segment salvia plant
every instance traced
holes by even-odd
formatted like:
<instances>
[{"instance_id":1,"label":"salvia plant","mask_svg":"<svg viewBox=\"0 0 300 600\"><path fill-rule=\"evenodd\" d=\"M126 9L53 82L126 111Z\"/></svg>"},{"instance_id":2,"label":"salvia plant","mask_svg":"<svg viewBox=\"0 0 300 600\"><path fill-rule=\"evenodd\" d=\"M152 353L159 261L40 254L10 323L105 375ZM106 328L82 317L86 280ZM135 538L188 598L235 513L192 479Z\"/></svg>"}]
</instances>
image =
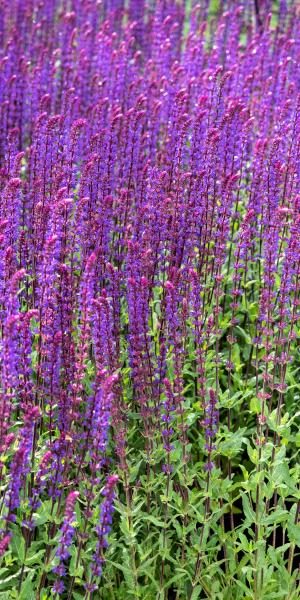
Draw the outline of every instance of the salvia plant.
<instances>
[{"instance_id":1,"label":"salvia plant","mask_svg":"<svg viewBox=\"0 0 300 600\"><path fill-rule=\"evenodd\" d=\"M297 600L300 596L300 417L300 69L300 8L297 0L1 0L0 5L0 505L0 599L41 600L197 600Z\"/></svg>"}]
</instances>

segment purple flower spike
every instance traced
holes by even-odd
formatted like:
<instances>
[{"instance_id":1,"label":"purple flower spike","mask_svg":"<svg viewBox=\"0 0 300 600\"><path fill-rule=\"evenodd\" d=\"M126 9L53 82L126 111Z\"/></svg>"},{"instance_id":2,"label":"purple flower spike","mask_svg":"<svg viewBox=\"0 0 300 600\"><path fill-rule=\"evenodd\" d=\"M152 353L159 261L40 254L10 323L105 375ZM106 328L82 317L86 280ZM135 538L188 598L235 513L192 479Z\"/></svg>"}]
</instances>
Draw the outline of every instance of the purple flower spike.
<instances>
[{"instance_id":1,"label":"purple flower spike","mask_svg":"<svg viewBox=\"0 0 300 600\"><path fill-rule=\"evenodd\" d=\"M96 578L100 578L102 574L102 566L105 560L103 552L108 546L108 538L112 525L112 520L114 509L113 503L115 496L115 487L119 480L118 475L111 475L107 477L106 484L102 492L105 499L100 508L100 512L99 523L96 528L96 531L98 539L95 552L93 558L93 562L91 568L92 576Z\"/></svg>"},{"instance_id":2,"label":"purple flower spike","mask_svg":"<svg viewBox=\"0 0 300 600\"><path fill-rule=\"evenodd\" d=\"M65 575L66 571L65 567L63 563L70 557L70 549L75 533L75 523L76 517L74 507L75 509L75 503L79 496L79 491L71 491L66 500L65 512L63 525L60 530L60 537L58 546L55 553L59 560L57 565L53 568L53 572L58 576L56 583L57 588L63 590L61 583L61 578Z\"/></svg>"}]
</instances>

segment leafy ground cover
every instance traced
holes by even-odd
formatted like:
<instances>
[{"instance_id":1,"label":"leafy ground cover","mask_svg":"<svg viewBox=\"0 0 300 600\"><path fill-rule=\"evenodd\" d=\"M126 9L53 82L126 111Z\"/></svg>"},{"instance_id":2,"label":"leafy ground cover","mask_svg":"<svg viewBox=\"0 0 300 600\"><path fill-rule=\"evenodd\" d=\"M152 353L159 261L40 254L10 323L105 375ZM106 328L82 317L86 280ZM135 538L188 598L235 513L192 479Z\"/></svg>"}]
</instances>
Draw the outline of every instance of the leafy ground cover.
<instances>
[{"instance_id":1,"label":"leafy ground cover","mask_svg":"<svg viewBox=\"0 0 300 600\"><path fill-rule=\"evenodd\" d=\"M296 2L204 2L124 0L9 0L0 6L0 191L0 473L0 599L149 600L296 600L300 597L299 564L300 528L299 450L300 186L299 8Z\"/></svg>"}]
</instances>

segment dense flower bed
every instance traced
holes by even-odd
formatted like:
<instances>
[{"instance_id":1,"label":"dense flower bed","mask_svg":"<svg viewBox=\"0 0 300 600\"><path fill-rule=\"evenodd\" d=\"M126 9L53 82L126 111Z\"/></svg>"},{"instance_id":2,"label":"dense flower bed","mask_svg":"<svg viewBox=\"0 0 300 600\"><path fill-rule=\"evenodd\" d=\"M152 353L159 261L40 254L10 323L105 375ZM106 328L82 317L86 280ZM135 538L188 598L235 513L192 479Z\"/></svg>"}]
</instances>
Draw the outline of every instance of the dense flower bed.
<instances>
[{"instance_id":1,"label":"dense flower bed","mask_svg":"<svg viewBox=\"0 0 300 600\"><path fill-rule=\"evenodd\" d=\"M171 600L296 600L300 594L298 571L300 536L299 448L300 190L300 12L296 1L188 2L182 0L3 0L0 7L0 373L0 463L1 481L0 546L0 598L34 599Z\"/></svg>"}]
</instances>

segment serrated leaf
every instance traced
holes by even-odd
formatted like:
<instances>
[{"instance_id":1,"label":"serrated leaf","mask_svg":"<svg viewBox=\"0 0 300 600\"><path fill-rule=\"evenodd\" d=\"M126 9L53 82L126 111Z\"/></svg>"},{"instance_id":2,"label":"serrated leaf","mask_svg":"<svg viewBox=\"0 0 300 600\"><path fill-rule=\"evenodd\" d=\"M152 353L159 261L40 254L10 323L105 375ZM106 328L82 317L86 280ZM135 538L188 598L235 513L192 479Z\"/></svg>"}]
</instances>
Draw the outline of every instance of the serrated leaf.
<instances>
[{"instance_id":1,"label":"serrated leaf","mask_svg":"<svg viewBox=\"0 0 300 600\"><path fill-rule=\"evenodd\" d=\"M145 515L144 518L146 521L150 521L152 523L156 526L162 528L160 527L165 527L165 523L162 521L158 519L152 515Z\"/></svg>"},{"instance_id":2,"label":"serrated leaf","mask_svg":"<svg viewBox=\"0 0 300 600\"><path fill-rule=\"evenodd\" d=\"M242 500L243 508L246 519L248 522L249 523L255 523L256 516L254 511L251 507L249 499L247 495L245 494L242 495Z\"/></svg>"},{"instance_id":3,"label":"serrated leaf","mask_svg":"<svg viewBox=\"0 0 300 600\"><path fill-rule=\"evenodd\" d=\"M277 524L282 523L286 521L288 517L288 511L282 509L276 508L271 514L264 518L264 522L267 526L268 525L276 523Z\"/></svg>"}]
</instances>

